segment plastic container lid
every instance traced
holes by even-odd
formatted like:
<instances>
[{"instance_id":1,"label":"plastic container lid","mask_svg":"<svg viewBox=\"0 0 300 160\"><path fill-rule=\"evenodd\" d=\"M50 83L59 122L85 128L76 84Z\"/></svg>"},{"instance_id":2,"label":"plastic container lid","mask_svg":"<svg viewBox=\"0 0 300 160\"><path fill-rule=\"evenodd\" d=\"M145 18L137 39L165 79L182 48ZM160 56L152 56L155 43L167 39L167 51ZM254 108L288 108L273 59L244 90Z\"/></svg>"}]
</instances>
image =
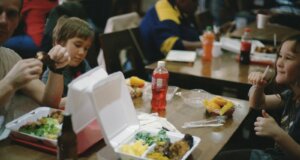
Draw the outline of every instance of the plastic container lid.
<instances>
[{"instance_id":1,"label":"plastic container lid","mask_svg":"<svg viewBox=\"0 0 300 160\"><path fill-rule=\"evenodd\" d=\"M98 121L105 140L106 144L110 144L113 148L117 147L129 137L135 134L139 128L139 122L137 118L135 109L126 84L123 74L121 72L117 72L110 75L105 79L101 81L94 85L92 90L90 94L92 98L94 111L96 112Z\"/></svg>"}]
</instances>

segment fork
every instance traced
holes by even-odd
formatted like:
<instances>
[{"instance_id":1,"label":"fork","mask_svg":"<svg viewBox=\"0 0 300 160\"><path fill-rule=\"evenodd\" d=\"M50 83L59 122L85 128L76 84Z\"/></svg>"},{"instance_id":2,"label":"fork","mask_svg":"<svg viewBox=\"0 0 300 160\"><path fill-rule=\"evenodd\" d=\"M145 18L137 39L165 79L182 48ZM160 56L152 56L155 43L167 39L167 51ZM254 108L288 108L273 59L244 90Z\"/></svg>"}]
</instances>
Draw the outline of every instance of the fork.
<instances>
[{"instance_id":1,"label":"fork","mask_svg":"<svg viewBox=\"0 0 300 160\"><path fill-rule=\"evenodd\" d=\"M181 127L184 128L188 128L205 127L218 127L224 125L225 122L227 117L225 116L217 116L216 118L209 120L201 120L197 121L185 122L183 126Z\"/></svg>"}]
</instances>

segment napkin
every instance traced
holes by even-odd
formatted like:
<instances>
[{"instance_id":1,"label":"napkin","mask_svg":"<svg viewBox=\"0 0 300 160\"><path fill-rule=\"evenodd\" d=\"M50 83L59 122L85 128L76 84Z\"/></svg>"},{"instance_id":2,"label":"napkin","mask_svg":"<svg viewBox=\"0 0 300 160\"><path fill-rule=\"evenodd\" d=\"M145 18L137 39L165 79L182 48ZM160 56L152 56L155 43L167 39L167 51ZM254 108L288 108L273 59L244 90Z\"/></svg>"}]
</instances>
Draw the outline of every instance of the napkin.
<instances>
[{"instance_id":1,"label":"napkin","mask_svg":"<svg viewBox=\"0 0 300 160\"><path fill-rule=\"evenodd\" d=\"M187 62L194 62L196 58L196 53L195 51L191 51L175 50L171 50L166 57L166 60L169 61Z\"/></svg>"},{"instance_id":2,"label":"napkin","mask_svg":"<svg viewBox=\"0 0 300 160\"><path fill-rule=\"evenodd\" d=\"M138 119L140 123L141 128L146 127L144 128L149 128L160 129L165 128L172 132L180 133L181 132L177 130L175 126L168 121L167 120L166 118L160 117L159 117L157 113L153 113L149 114L147 113L142 112L138 113Z\"/></svg>"}]
</instances>

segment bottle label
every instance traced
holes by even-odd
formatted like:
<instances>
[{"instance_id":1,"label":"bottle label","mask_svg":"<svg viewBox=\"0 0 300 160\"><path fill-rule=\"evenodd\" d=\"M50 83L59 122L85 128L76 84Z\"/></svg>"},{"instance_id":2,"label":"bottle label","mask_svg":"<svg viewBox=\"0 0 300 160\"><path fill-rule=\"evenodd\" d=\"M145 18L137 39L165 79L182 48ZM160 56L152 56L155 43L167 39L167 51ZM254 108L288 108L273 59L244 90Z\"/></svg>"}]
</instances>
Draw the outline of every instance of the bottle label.
<instances>
[{"instance_id":1,"label":"bottle label","mask_svg":"<svg viewBox=\"0 0 300 160\"><path fill-rule=\"evenodd\" d=\"M241 43L241 51L242 51L246 52L251 51L251 43L246 41L242 42Z\"/></svg>"},{"instance_id":2,"label":"bottle label","mask_svg":"<svg viewBox=\"0 0 300 160\"><path fill-rule=\"evenodd\" d=\"M163 88L161 87L166 86L166 81L163 81L165 80L161 78L157 78L157 79L153 77L152 80L152 86L155 86L157 88Z\"/></svg>"}]
</instances>

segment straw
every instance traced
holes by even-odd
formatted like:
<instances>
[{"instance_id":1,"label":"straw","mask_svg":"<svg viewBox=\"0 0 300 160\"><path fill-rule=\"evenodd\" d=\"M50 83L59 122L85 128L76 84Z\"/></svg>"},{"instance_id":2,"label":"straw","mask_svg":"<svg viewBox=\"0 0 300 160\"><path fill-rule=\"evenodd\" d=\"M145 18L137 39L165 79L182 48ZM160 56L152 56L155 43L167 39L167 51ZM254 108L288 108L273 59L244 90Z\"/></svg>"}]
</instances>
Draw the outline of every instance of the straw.
<instances>
[{"instance_id":1,"label":"straw","mask_svg":"<svg viewBox=\"0 0 300 160\"><path fill-rule=\"evenodd\" d=\"M269 65L268 65L265 70L263 74L263 79L265 79L269 70Z\"/></svg>"},{"instance_id":2,"label":"straw","mask_svg":"<svg viewBox=\"0 0 300 160\"><path fill-rule=\"evenodd\" d=\"M275 32L273 36L274 43L274 47L276 47L277 43L277 36Z\"/></svg>"}]
</instances>

